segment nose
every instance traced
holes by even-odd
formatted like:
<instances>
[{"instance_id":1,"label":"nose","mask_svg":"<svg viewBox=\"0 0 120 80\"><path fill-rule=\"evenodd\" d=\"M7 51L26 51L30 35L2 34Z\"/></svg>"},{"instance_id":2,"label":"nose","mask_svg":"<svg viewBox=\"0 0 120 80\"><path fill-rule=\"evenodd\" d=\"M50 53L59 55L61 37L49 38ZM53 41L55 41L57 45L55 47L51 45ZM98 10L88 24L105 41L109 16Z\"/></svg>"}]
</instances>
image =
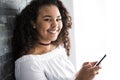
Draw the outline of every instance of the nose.
<instances>
[{"instance_id":1,"label":"nose","mask_svg":"<svg viewBox=\"0 0 120 80\"><path fill-rule=\"evenodd\" d=\"M52 27L58 27L59 23L55 20L53 20L52 23Z\"/></svg>"}]
</instances>

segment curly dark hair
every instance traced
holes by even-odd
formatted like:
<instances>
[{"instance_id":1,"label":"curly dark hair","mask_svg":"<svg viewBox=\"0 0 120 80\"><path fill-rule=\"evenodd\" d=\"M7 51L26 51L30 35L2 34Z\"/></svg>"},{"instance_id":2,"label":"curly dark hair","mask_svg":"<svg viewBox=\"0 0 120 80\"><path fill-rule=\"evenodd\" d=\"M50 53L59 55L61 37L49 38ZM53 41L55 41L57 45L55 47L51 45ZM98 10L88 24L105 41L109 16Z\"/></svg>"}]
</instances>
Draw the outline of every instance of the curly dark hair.
<instances>
[{"instance_id":1,"label":"curly dark hair","mask_svg":"<svg viewBox=\"0 0 120 80\"><path fill-rule=\"evenodd\" d=\"M32 48L34 48L34 45L37 44L38 40L38 35L37 31L33 29L33 25L32 25L31 21L35 22L39 14L38 12L41 7L47 5L53 5L57 6L59 10L62 17L63 27L56 41L54 41L51 43L57 46L61 44L63 44L65 49L66 49L67 53L68 57L69 56L70 48L70 43L69 34L68 30L70 29L72 24L71 19L71 15L70 17L69 13L63 4L60 0L32 0L16 17L15 24L14 32L12 40L12 46L13 52L16 58L18 58L26 54L27 54L28 51Z\"/></svg>"}]
</instances>

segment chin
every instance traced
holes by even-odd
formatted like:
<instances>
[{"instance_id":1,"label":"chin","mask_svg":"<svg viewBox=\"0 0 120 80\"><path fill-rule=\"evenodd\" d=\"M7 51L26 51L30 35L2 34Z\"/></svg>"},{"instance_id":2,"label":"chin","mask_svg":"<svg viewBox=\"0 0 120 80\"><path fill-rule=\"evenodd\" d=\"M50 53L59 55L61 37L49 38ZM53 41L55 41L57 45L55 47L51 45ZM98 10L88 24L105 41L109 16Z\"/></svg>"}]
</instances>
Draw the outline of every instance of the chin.
<instances>
[{"instance_id":1,"label":"chin","mask_svg":"<svg viewBox=\"0 0 120 80\"><path fill-rule=\"evenodd\" d=\"M56 41L58 39L52 39L52 41Z\"/></svg>"},{"instance_id":2,"label":"chin","mask_svg":"<svg viewBox=\"0 0 120 80\"><path fill-rule=\"evenodd\" d=\"M57 39L57 37L53 38L52 37L51 41L56 41Z\"/></svg>"}]
</instances>

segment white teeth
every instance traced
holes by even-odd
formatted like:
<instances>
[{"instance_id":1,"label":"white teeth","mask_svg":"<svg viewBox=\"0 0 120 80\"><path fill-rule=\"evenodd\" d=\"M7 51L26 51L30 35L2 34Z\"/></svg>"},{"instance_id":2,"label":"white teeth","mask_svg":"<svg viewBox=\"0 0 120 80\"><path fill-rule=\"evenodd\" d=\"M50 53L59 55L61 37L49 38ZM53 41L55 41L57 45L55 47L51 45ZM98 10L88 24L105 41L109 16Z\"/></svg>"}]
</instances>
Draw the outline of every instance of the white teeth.
<instances>
[{"instance_id":1,"label":"white teeth","mask_svg":"<svg viewBox=\"0 0 120 80\"><path fill-rule=\"evenodd\" d=\"M52 31L49 31L49 32L54 34L55 33L58 31L56 30Z\"/></svg>"},{"instance_id":2,"label":"white teeth","mask_svg":"<svg viewBox=\"0 0 120 80\"><path fill-rule=\"evenodd\" d=\"M49 29L48 32L54 34L58 32L58 29Z\"/></svg>"}]
</instances>

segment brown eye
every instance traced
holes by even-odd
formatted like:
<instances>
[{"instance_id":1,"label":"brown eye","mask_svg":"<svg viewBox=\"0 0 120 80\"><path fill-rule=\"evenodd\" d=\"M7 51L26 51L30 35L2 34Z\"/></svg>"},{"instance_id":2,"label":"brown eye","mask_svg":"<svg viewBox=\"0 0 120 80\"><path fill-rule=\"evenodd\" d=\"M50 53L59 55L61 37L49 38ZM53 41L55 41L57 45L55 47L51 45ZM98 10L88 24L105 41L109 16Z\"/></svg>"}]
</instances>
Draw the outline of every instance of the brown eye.
<instances>
[{"instance_id":1,"label":"brown eye","mask_svg":"<svg viewBox=\"0 0 120 80\"><path fill-rule=\"evenodd\" d=\"M51 19L44 19L44 21L51 21Z\"/></svg>"},{"instance_id":2,"label":"brown eye","mask_svg":"<svg viewBox=\"0 0 120 80\"><path fill-rule=\"evenodd\" d=\"M55 21L61 21L63 19L60 18Z\"/></svg>"}]
</instances>

